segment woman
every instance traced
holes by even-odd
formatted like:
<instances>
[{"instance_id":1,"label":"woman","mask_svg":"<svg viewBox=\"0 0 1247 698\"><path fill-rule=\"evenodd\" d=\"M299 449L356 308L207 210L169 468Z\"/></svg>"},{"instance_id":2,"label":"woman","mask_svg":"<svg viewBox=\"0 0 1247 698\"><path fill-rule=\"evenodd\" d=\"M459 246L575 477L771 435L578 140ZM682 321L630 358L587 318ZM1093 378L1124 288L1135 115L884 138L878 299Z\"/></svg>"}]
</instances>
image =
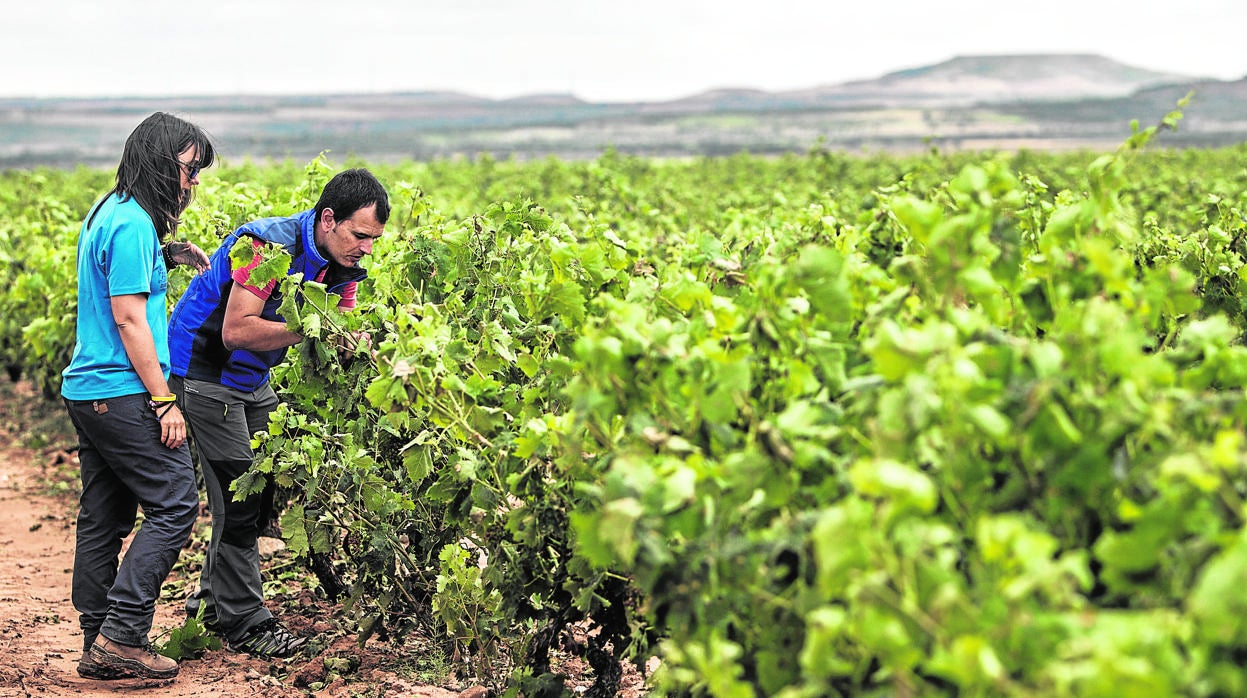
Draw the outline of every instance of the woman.
<instances>
[{"instance_id":1,"label":"woman","mask_svg":"<svg viewBox=\"0 0 1247 698\"><path fill-rule=\"evenodd\" d=\"M216 153L202 129L174 116L157 112L143 121L127 138L114 186L91 210L82 228L78 245L78 308L76 344L70 364L63 372L62 394L78 435L82 486L71 594L84 635L84 652L77 669L80 675L91 679L173 678L179 664L154 652L148 637L160 588L189 536L199 508L195 474L186 442L186 423L167 382L169 374L166 302L167 268L183 262L203 272L209 260L197 246L183 242L160 244L175 233L202 169L212 164ZM119 566L118 559L124 538L132 531L140 504L145 518Z\"/></svg>"}]
</instances>

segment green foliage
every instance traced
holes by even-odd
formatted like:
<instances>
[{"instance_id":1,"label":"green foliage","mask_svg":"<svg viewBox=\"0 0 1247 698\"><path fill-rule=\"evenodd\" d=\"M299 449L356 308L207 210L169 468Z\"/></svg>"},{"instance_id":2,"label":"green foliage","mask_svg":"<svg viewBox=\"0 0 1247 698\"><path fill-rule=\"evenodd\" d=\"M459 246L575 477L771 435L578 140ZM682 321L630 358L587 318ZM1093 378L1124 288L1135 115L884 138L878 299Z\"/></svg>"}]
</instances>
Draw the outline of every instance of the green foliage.
<instances>
[{"instance_id":1,"label":"green foliage","mask_svg":"<svg viewBox=\"0 0 1247 698\"><path fill-rule=\"evenodd\" d=\"M375 167L392 191L394 211L350 314L322 287L268 268L281 283L287 324L307 337L273 373L284 403L254 442L263 455L235 489L244 493L270 478L295 494L281 521L294 554L337 557L349 585L345 606L365 637L433 627L447 638L447 652L506 695L566 692L549 655L573 626L590 631L583 651L598 680L593 695L610 695L620 660L661 657L654 690L675 695L1237 695L1246 690L1237 667L1244 643L1233 585L1246 566L1243 495L1247 494L1244 199L1243 150L1165 152L1147 146L1182 116L1176 111L1107 154L924 155L912 158L851 158L820 151L782 157L655 162L609 152L589 163L438 162ZM301 209L331 169L322 157L307 168L228 169L204 183L193 225L220 234L251 216Z\"/></svg>"},{"instance_id":2,"label":"green foliage","mask_svg":"<svg viewBox=\"0 0 1247 698\"><path fill-rule=\"evenodd\" d=\"M260 261L250 270L247 281L253 286L261 288L272 282L283 280L288 272L292 257L280 247L273 245L264 245L257 249L254 244L254 239L247 236L241 236L230 249L229 257L232 269L237 270L250 265L258 254Z\"/></svg>"},{"instance_id":3,"label":"green foliage","mask_svg":"<svg viewBox=\"0 0 1247 698\"><path fill-rule=\"evenodd\" d=\"M175 660L195 659L203 656L206 651L211 650L215 651L223 648L221 639L207 630L202 621L203 607L196 616L188 616L182 625L171 629L167 640L155 647L159 653Z\"/></svg>"}]
</instances>

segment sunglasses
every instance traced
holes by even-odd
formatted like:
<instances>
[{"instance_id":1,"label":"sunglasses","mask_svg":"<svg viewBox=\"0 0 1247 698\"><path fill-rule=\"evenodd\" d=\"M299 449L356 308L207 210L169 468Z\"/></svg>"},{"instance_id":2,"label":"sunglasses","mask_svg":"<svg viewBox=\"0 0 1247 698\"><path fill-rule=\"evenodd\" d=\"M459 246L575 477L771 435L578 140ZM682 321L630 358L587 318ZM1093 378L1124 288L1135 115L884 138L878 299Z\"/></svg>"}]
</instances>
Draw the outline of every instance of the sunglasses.
<instances>
[{"instance_id":1,"label":"sunglasses","mask_svg":"<svg viewBox=\"0 0 1247 698\"><path fill-rule=\"evenodd\" d=\"M178 163L185 171L188 180L194 180L201 170L201 167L197 164L186 163L179 161Z\"/></svg>"}]
</instances>

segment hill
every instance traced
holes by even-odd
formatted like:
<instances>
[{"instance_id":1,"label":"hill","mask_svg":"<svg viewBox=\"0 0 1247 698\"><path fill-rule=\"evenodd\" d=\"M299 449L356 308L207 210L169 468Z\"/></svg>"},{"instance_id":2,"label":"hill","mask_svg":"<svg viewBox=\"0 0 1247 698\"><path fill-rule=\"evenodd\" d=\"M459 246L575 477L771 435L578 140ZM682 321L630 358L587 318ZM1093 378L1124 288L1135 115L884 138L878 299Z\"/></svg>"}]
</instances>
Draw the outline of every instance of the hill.
<instances>
[{"instance_id":1,"label":"hill","mask_svg":"<svg viewBox=\"0 0 1247 698\"><path fill-rule=\"evenodd\" d=\"M839 107L958 107L1024 101L1050 101L1125 97L1143 88L1193 82L1195 78L1176 74L1156 72L1123 64L1101 56L1085 54L1037 54L961 56L939 63L890 73L876 78L777 93L754 90L715 90L673 102L681 108L712 108Z\"/></svg>"},{"instance_id":2,"label":"hill","mask_svg":"<svg viewBox=\"0 0 1247 698\"><path fill-rule=\"evenodd\" d=\"M497 101L455 92L273 96L186 96L163 98L72 99L0 99L0 169L31 166L114 165L127 132L148 112L164 109L192 119L214 134L226 159L311 159L323 150L375 160L420 159L488 155L496 157L594 157L609 147L639 155L662 156L718 155L746 150L758 153L800 152L816 145L846 151L940 148L1107 148L1127 136L1132 118L1150 124L1173 108L1180 97L1193 89L1197 96L1187 112L1191 132L1166 135L1172 145L1226 145L1247 138L1247 83L1213 81L1132 67L1095 54L964 56L862 80L784 92L725 88L660 103L591 103L567 94L542 94Z\"/></svg>"},{"instance_id":3,"label":"hill","mask_svg":"<svg viewBox=\"0 0 1247 698\"><path fill-rule=\"evenodd\" d=\"M965 105L1004 102L1124 97L1144 88L1191 81L1189 76L1155 72L1122 64L1102 56L1081 54L1041 54L1035 55L961 56L938 64L890 73L875 80L853 82L821 91L823 95L833 94L872 95L897 103L912 104L925 102L937 105Z\"/></svg>"}]
</instances>

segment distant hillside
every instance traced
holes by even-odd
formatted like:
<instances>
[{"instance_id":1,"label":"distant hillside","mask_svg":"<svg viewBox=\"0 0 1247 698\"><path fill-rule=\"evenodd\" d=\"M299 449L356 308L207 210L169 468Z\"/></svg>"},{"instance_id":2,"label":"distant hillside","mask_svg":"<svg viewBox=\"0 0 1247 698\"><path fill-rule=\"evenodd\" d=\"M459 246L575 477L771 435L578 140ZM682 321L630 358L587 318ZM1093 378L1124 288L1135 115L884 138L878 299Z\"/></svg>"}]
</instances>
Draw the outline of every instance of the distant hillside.
<instances>
[{"instance_id":1,"label":"distant hillside","mask_svg":"<svg viewBox=\"0 0 1247 698\"><path fill-rule=\"evenodd\" d=\"M857 81L784 92L726 88L669 101L645 103L590 103L568 94L534 94L499 101L455 92L426 92L261 96L247 95L96 99L0 99L0 169L39 166L114 166L126 135L143 116L156 110L169 111L197 122L211 132L227 162L245 158L309 160L321 152L380 161L478 156L590 158L609 148L644 156L690 156L803 151L815 146L858 152L866 150L911 151L926 149L1111 148L1128 134L1131 120L1154 124L1191 89L1197 93L1178 132L1165 135L1163 143L1177 145L1228 145L1247 140L1247 81L1223 82L1139 69L1098 55L970 55Z\"/></svg>"},{"instance_id":2,"label":"distant hillside","mask_svg":"<svg viewBox=\"0 0 1247 698\"><path fill-rule=\"evenodd\" d=\"M1203 80L1185 84L1153 87L1140 90L1128 96L1108 99L1043 102L1022 102L999 106L1000 112L1018 117L1032 123L1043 124L1051 131L1068 132L1087 129L1089 124L1122 124L1138 118L1142 126L1152 125L1167 113L1175 109L1178 102L1189 94L1191 98L1183 113L1177 132L1166 138L1188 145L1222 145L1228 142L1240 142L1247 137L1247 78L1234 81Z\"/></svg>"},{"instance_id":3,"label":"distant hillside","mask_svg":"<svg viewBox=\"0 0 1247 698\"><path fill-rule=\"evenodd\" d=\"M1102 56L1085 54L1037 54L960 56L941 63L894 72L875 79L855 81L785 94L821 103L870 103L884 105L961 106L1022 101L1047 101L1123 97L1151 86L1194 82L1191 76L1157 72L1126 65Z\"/></svg>"},{"instance_id":4,"label":"distant hillside","mask_svg":"<svg viewBox=\"0 0 1247 698\"><path fill-rule=\"evenodd\" d=\"M537 106L580 106L588 103L572 94L556 93L550 93L548 94L537 94L525 95L508 99L502 101L514 104L525 104Z\"/></svg>"}]
</instances>

